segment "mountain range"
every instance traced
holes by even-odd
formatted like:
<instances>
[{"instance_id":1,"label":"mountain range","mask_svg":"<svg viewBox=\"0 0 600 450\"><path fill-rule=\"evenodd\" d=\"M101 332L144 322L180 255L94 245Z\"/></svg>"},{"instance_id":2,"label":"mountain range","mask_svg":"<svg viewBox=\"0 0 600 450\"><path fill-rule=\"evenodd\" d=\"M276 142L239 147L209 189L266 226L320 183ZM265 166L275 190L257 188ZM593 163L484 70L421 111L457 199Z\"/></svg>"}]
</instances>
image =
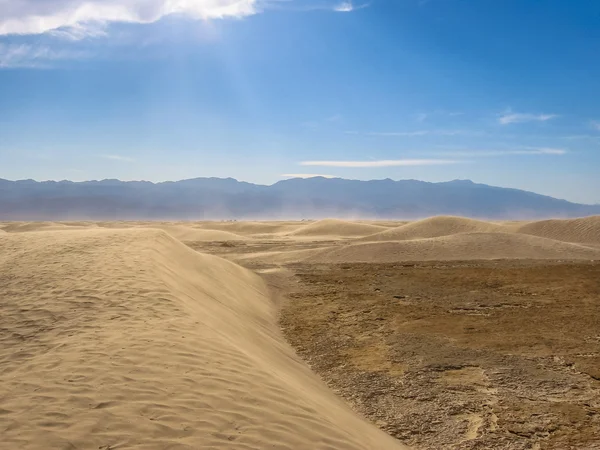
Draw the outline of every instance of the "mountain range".
<instances>
[{"instance_id":1,"label":"mountain range","mask_svg":"<svg viewBox=\"0 0 600 450\"><path fill-rule=\"evenodd\" d=\"M600 214L600 205L587 205L574 203L522 190L496 187L464 180L434 183L412 180L395 181L390 179L365 181L317 177L305 179L296 178L281 181L269 186L237 181L231 178L199 178L170 182L161 182L105 180L80 182L19 180L15 181L0 179L0 220L220 220L243 219L315 219L327 217L350 218L413 219L436 215L454 215L490 219L530 219L574 217Z\"/></svg>"}]
</instances>

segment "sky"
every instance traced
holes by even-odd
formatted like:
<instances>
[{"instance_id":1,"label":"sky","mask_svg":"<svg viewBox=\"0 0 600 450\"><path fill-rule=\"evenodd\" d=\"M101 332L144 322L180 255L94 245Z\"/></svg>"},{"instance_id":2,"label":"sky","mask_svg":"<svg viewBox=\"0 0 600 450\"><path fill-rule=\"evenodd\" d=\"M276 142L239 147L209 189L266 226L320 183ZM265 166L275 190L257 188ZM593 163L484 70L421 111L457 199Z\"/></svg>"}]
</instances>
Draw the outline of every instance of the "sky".
<instances>
[{"instance_id":1,"label":"sky","mask_svg":"<svg viewBox=\"0 0 600 450\"><path fill-rule=\"evenodd\" d=\"M355 0L0 0L0 179L75 180L108 179L163 181L202 177L229 177L268 185L288 177L318 175L356 179L416 179L435 182L462 179L499 186L523 189L582 203L600 203L600 2L593 0Z\"/></svg>"}]
</instances>

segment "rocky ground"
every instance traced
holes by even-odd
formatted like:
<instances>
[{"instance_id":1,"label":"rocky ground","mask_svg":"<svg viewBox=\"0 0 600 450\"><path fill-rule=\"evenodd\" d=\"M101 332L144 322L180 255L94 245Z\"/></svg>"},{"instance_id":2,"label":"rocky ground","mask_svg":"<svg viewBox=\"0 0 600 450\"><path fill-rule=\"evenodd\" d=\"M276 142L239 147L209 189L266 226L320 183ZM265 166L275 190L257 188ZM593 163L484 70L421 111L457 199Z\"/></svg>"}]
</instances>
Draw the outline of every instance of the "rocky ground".
<instances>
[{"instance_id":1,"label":"rocky ground","mask_svg":"<svg viewBox=\"0 0 600 450\"><path fill-rule=\"evenodd\" d=\"M393 436L419 449L600 449L600 263L500 261L386 264L290 265L296 279L281 312L281 324L285 335L298 352L327 383L356 409Z\"/></svg>"}]
</instances>

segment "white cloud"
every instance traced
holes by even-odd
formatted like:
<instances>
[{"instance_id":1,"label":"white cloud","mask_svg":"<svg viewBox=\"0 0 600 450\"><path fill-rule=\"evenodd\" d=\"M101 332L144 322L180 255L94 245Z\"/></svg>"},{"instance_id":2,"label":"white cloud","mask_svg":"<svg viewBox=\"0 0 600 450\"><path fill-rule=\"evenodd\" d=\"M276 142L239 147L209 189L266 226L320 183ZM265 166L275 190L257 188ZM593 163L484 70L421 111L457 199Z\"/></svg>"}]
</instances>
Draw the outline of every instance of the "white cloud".
<instances>
[{"instance_id":1,"label":"white cloud","mask_svg":"<svg viewBox=\"0 0 600 450\"><path fill-rule=\"evenodd\" d=\"M304 161L299 164L305 166L337 167L352 168L374 168L387 167L410 166L419 166L440 165L455 164L459 162L454 160L430 159L406 159L402 160L386 160L364 161Z\"/></svg>"},{"instance_id":2,"label":"white cloud","mask_svg":"<svg viewBox=\"0 0 600 450\"><path fill-rule=\"evenodd\" d=\"M127 162L132 162L136 161L133 158L120 155L108 154L104 154L106 155L98 155L102 158L103 158L116 161Z\"/></svg>"},{"instance_id":3,"label":"white cloud","mask_svg":"<svg viewBox=\"0 0 600 450\"><path fill-rule=\"evenodd\" d=\"M436 154L440 156L463 157L489 157L519 155L564 155L568 153L566 149L552 148L524 147L526 148L511 150L475 150L470 151L468 150L462 151L440 152Z\"/></svg>"},{"instance_id":4,"label":"white cloud","mask_svg":"<svg viewBox=\"0 0 600 450\"><path fill-rule=\"evenodd\" d=\"M531 122L543 122L559 117L555 114L542 114L520 113L516 113L508 112L503 114L498 118L498 122L503 125L518 123Z\"/></svg>"},{"instance_id":5,"label":"white cloud","mask_svg":"<svg viewBox=\"0 0 600 450\"><path fill-rule=\"evenodd\" d=\"M255 14L257 0L51 0L9 0L0 2L0 35L20 34L22 35L39 34L60 30L67 30L71 36L86 36L90 32L96 35L101 27L114 22L139 23L150 23L155 22L166 16L177 14L200 20L230 17L241 17Z\"/></svg>"},{"instance_id":6,"label":"white cloud","mask_svg":"<svg viewBox=\"0 0 600 450\"><path fill-rule=\"evenodd\" d=\"M465 114L463 112L451 111L444 110L440 109L437 109L432 111L418 113L414 115L416 121L421 123L429 119L440 117L457 117Z\"/></svg>"},{"instance_id":7,"label":"white cloud","mask_svg":"<svg viewBox=\"0 0 600 450\"><path fill-rule=\"evenodd\" d=\"M45 46L25 44L4 44L0 42L0 68L45 68L50 66L52 62L63 60L81 59L89 56L88 52L63 49L55 49Z\"/></svg>"},{"instance_id":8,"label":"white cloud","mask_svg":"<svg viewBox=\"0 0 600 450\"><path fill-rule=\"evenodd\" d=\"M319 177L330 179L332 178L336 178L336 177L332 175L318 174L282 174L281 177L286 178L303 178L303 179Z\"/></svg>"},{"instance_id":9,"label":"white cloud","mask_svg":"<svg viewBox=\"0 0 600 450\"><path fill-rule=\"evenodd\" d=\"M335 6L334 6L333 10L337 12L350 12L365 8L371 5L369 4L371 3L360 4L362 5L356 5L351 1L343 1Z\"/></svg>"},{"instance_id":10,"label":"white cloud","mask_svg":"<svg viewBox=\"0 0 600 450\"><path fill-rule=\"evenodd\" d=\"M566 149L552 148L545 147L541 148L533 148L529 147L529 154L534 154L555 155L563 155L567 153L568 153Z\"/></svg>"},{"instance_id":11,"label":"white cloud","mask_svg":"<svg viewBox=\"0 0 600 450\"><path fill-rule=\"evenodd\" d=\"M591 121L591 125L593 129L600 131L600 121Z\"/></svg>"},{"instance_id":12,"label":"white cloud","mask_svg":"<svg viewBox=\"0 0 600 450\"><path fill-rule=\"evenodd\" d=\"M354 10L354 5L350 2L342 2L334 7L334 11L341 12L350 12Z\"/></svg>"}]
</instances>

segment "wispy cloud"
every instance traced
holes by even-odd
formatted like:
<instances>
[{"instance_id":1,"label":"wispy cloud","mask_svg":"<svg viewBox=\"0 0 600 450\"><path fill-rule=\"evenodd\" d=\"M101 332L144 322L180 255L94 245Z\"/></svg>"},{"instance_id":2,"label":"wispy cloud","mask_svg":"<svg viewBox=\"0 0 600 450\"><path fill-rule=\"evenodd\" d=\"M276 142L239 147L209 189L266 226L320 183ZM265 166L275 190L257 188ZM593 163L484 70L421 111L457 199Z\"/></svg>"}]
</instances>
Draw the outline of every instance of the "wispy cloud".
<instances>
[{"instance_id":1,"label":"wispy cloud","mask_svg":"<svg viewBox=\"0 0 600 450\"><path fill-rule=\"evenodd\" d=\"M421 112L414 115L416 121L421 123L427 121L425 120L432 119L438 117L457 117L463 115L464 113L456 111L450 111L439 109L427 112Z\"/></svg>"},{"instance_id":2,"label":"wispy cloud","mask_svg":"<svg viewBox=\"0 0 600 450\"><path fill-rule=\"evenodd\" d=\"M133 158L125 156L112 154L104 154L102 155L98 155L102 158L116 161L127 162L136 162Z\"/></svg>"},{"instance_id":3,"label":"wispy cloud","mask_svg":"<svg viewBox=\"0 0 600 450\"><path fill-rule=\"evenodd\" d=\"M353 2L349 1L344 1L334 6L333 10L337 12L350 12L365 8L371 5L368 3L357 5L353 4Z\"/></svg>"},{"instance_id":4,"label":"wispy cloud","mask_svg":"<svg viewBox=\"0 0 600 450\"><path fill-rule=\"evenodd\" d=\"M336 177L332 175L320 174L304 174L300 173L302 174L282 174L281 177L284 178L303 178L303 179L320 177L329 179L333 178L337 178Z\"/></svg>"},{"instance_id":5,"label":"wispy cloud","mask_svg":"<svg viewBox=\"0 0 600 450\"><path fill-rule=\"evenodd\" d=\"M526 148L530 150L523 150L523 152L530 152L528 153L521 153L524 154L530 154L551 155L563 155L568 153L569 152L565 149L558 148L540 147L541 148L533 147L528 147Z\"/></svg>"},{"instance_id":6,"label":"wispy cloud","mask_svg":"<svg viewBox=\"0 0 600 450\"><path fill-rule=\"evenodd\" d=\"M543 114L521 113L516 113L508 112L499 116L498 121L500 124L505 125L517 123L532 122L544 122L559 117L555 114Z\"/></svg>"},{"instance_id":7,"label":"wispy cloud","mask_svg":"<svg viewBox=\"0 0 600 450\"><path fill-rule=\"evenodd\" d=\"M257 13L257 0L130 0L126 1L114 0L79 0L27 1L9 0L1 3L0 35L20 34L24 35L45 33L57 30L76 30L78 35L85 36L88 30L94 33L98 33L98 28L115 22L128 23L150 23L155 22L166 16L177 14L199 20L219 18L248 16Z\"/></svg>"},{"instance_id":8,"label":"wispy cloud","mask_svg":"<svg viewBox=\"0 0 600 450\"><path fill-rule=\"evenodd\" d=\"M306 161L300 162L300 165L305 166L337 167L350 168L374 168L389 167L412 166L446 165L460 163L461 161L442 159L405 159L401 160L385 160L363 161Z\"/></svg>"},{"instance_id":9,"label":"wispy cloud","mask_svg":"<svg viewBox=\"0 0 600 450\"><path fill-rule=\"evenodd\" d=\"M391 137L410 137L431 135L444 136L481 136L485 134L485 133L481 131L471 130L451 130L438 129L434 130L423 130L391 132L368 132L364 134L368 136Z\"/></svg>"},{"instance_id":10,"label":"wispy cloud","mask_svg":"<svg viewBox=\"0 0 600 450\"><path fill-rule=\"evenodd\" d=\"M590 124L593 129L600 131L600 121L591 121Z\"/></svg>"},{"instance_id":11,"label":"wispy cloud","mask_svg":"<svg viewBox=\"0 0 600 450\"><path fill-rule=\"evenodd\" d=\"M434 153L439 156L462 157L490 157L507 156L530 155L564 155L568 153L568 150L557 148L549 148L525 147L521 149L507 150L467 150L440 152Z\"/></svg>"},{"instance_id":12,"label":"wispy cloud","mask_svg":"<svg viewBox=\"0 0 600 450\"><path fill-rule=\"evenodd\" d=\"M53 62L69 60L81 59L89 57L89 53L84 51L78 51L70 49L55 49L45 46L39 46L27 44L5 44L0 42L0 68L46 68L52 66Z\"/></svg>"}]
</instances>

